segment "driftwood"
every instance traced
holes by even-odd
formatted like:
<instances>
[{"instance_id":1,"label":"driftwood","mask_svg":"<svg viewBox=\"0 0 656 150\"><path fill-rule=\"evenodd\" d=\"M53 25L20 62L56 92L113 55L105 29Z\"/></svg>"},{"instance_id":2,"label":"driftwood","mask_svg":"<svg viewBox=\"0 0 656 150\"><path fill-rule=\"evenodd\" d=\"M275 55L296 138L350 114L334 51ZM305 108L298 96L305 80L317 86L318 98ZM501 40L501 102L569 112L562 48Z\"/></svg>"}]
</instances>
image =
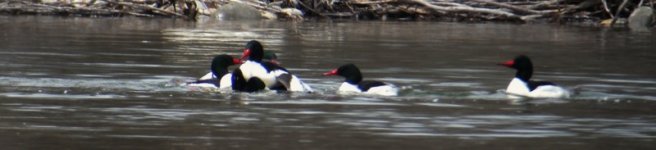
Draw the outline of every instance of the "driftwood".
<instances>
[{"instance_id":1,"label":"driftwood","mask_svg":"<svg viewBox=\"0 0 656 150\"><path fill-rule=\"evenodd\" d=\"M145 5L135 4L136 3L121 2L111 1L107 1L108 3L126 6L131 7L133 7L137 9L140 9L152 11L154 13L161 15L168 16L168 15L180 17L186 19L189 17L182 14L157 8Z\"/></svg>"},{"instance_id":2,"label":"driftwood","mask_svg":"<svg viewBox=\"0 0 656 150\"><path fill-rule=\"evenodd\" d=\"M462 12L479 13L497 15L504 17L513 18L518 18L518 16L512 13L496 9L481 8L466 6L468 5L451 6L443 7L445 6L434 5L429 3L425 0L408 0L408 1L416 3L435 10L437 11L450 12L455 13Z\"/></svg>"},{"instance_id":3,"label":"driftwood","mask_svg":"<svg viewBox=\"0 0 656 150\"><path fill-rule=\"evenodd\" d=\"M547 21L597 21L617 17L622 18L626 17L630 14L632 9L645 5L642 1L622 1L627 4L619 4L620 1L592 0L341 0L337 2L327 1L331 3L321 3L327 0L299 0L299 2L304 4L303 8L308 6L313 6L311 11L315 14L332 14L326 16L337 16L342 17L363 18L360 16L368 16L365 18L384 18L390 16L395 16L404 18L427 19L456 18L461 18L458 20L477 20L484 21L488 20L501 21L510 21L529 22L543 18ZM404 8L413 8L420 11L409 11ZM612 14L610 10L615 10ZM652 4L653 0L648 2ZM606 10L599 8L608 8ZM599 12L607 12L607 14Z\"/></svg>"},{"instance_id":4,"label":"driftwood","mask_svg":"<svg viewBox=\"0 0 656 150\"><path fill-rule=\"evenodd\" d=\"M296 20L306 18L317 18L321 19L332 18L383 19L415 19L495 21L529 22L541 19L554 22L569 21L596 21L608 19L613 19L612 24L618 19L627 17L633 9L645 5L653 8L653 1L605 0L31 0L0 0L0 13L17 14L34 14L77 15L124 16L128 15L146 17L164 16L194 20L199 15L210 16L223 5L231 3L238 3L255 8L265 14L274 14L278 16L264 18L290 18ZM54 3L45 3L40 1L58 1ZM72 1L77 1L83 5L73 4Z\"/></svg>"},{"instance_id":5,"label":"driftwood","mask_svg":"<svg viewBox=\"0 0 656 150\"><path fill-rule=\"evenodd\" d=\"M121 16L128 15L144 17L165 16L171 16L186 19L192 19L196 16L182 13L185 11L180 9L180 12L175 12L160 8L155 8L145 2L155 3L157 0L146 1L144 0L137 2L131 2L115 0L94 0L88 1L89 3L85 5L75 5L71 3L49 3L51 4L33 2L24 0L6 0L4 1L0 1L0 12L15 14L65 14L70 15L93 16ZM100 6L92 5L96 3L100 3Z\"/></svg>"},{"instance_id":6,"label":"driftwood","mask_svg":"<svg viewBox=\"0 0 656 150\"><path fill-rule=\"evenodd\" d=\"M1 12L6 12L18 14L22 13L29 14L78 14L99 15L103 16L114 15L119 15L124 13L117 10L106 9L88 8L81 8L67 7L48 5L30 2L28 1L9 1L4 4L0 9Z\"/></svg>"},{"instance_id":7,"label":"driftwood","mask_svg":"<svg viewBox=\"0 0 656 150\"><path fill-rule=\"evenodd\" d=\"M516 5L502 3L489 0L471 0L473 1L486 4L490 4L490 5L502 8L506 8L525 14L537 14L548 13L550 12L546 12L534 10L518 6L514 6Z\"/></svg>"}]
</instances>

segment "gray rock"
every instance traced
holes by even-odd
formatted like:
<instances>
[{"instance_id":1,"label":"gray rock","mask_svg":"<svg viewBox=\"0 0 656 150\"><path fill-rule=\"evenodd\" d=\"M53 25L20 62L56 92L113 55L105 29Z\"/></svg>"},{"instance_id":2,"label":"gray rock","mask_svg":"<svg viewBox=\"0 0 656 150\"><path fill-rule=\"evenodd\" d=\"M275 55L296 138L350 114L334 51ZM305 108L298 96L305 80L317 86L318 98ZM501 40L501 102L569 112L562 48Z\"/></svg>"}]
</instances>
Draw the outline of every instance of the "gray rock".
<instances>
[{"instance_id":1,"label":"gray rock","mask_svg":"<svg viewBox=\"0 0 656 150\"><path fill-rule=\"evenodd\" d=\"M255 8L252 7L245 4L238 3L234 2L224 5L217 10L216 17L221 20L249 20L262 19L262 15L260 11Z\"/></svg>"},{"instance_id":2,"label":"gray rock","mask_svg":"<svg viewBox=\"0 0 656 150\"><path fill-rule=\"evenodd\" d=\"M636 9L632 12L628 19L628 24L631 29L635 29L646 28L650 27L653 25L654 17L654 11L653 9L649 7L644 6Z\"/></svg>"}]
</instances>

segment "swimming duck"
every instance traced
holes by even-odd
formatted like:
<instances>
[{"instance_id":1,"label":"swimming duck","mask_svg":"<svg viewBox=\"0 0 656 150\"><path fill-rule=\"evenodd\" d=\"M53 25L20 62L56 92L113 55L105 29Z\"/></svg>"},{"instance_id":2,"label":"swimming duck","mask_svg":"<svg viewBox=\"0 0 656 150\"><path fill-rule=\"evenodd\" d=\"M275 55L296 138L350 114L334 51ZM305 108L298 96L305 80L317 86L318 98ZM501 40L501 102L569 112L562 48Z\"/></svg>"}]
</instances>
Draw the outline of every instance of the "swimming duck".
<instances>
[{"instance_id":1,"label":"swimming duck","mask_svg":"<svg viewBox=\"0 0 656 150\"><path fill-rule=\"evenodd\" d=\"M277 59L277 55L272 51L265 51L264 54L263 59L262 61L266 62L270 62L276 64L280 64L280 63ZM199 81L202 80L207 80L215 78L218 78L212 73L214 72L210 71L203 76L198 79ZM241 64L240 62L239 64Z\"/></svg>"},{"instance_id":2,"label":"swimming duck","mask_svg":"<svg viewBox=\"0 0 656 150\"><path fill-rule=\"evenodd\" d=\"M533 66L530 58L524 55L520 55L515 58L499 64L500 65L515 69L517 70L515 76L511 81L506 89L506 92L510 98L518 98L518 96L528 97L533 98L564 98L569 97L569 91L564 88L557 85L551 82L545 81L530 81L533 73Z\"/></svg>"},{"instance_id":3,"label":"swimming duck","mask_svg":"<svg viewBox=\"0 0 656 150\"><path fill-rule=\"evenodd\" d=\"M363 77L358 67L353 64L345 64L336 69L334 69L328 72L324 73L325 76L331 76L336 75L344 77L345 81L341 85L338 90L338 92L343 93L361 93L378 95L387 96L398 96L398 88L392 84L379 81L369 81L363 80Z\"/></svg>"},{"instance_id":4,"label":"swimming duck","mask_svg":"<svg viewBox=\"0 0 656 150\"><path fill-rule=\"evenodd\" d=\"M263 61L264 53L263 47L260 42L253 40L248 42L241 58L247 60L237 69L233 72L238 72L243 76L237 77L233 77L234 81L248 82L252 80L252 83L244 84L247 86L242 89L238 87L233 87L234 90L252 92L253 89L262 90L257 82L261 82L266 89L275 90L299 92L313 92L312 88L303 82L296 76L292 74L286 69L273 62L267 61ZM259 87L248 87L248 85L256 85ZM258 79L251 79L256 78Z\"/></svg>"},{"instance_id":5,"label":"swimming duck","mask_svg":"<svg viewBox=\"0 0 656 150\"><path fill-rule=\"evenodd\" d=\"M210 69L211 70L210 75L211 73L212 78L202 79L202 78L194 82L191 82L186 85L196 87L219 88L221 89L228 88L232 86L232 74L228 72L228 67L237 64L241 64L241 59L234 58L228 55L218 55L213 58ZM215 76L221 77L217 79Z\"/></svg>"}]
</instances>

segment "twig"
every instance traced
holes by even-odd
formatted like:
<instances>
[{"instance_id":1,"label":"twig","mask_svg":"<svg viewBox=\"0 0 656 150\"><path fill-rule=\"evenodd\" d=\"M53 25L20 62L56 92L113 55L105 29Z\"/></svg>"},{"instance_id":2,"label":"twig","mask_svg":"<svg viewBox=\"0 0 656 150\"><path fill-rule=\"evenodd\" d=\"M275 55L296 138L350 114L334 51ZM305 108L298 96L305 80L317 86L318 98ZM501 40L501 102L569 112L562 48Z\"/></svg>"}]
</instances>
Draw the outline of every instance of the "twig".
<instances>
[{"instance_id":1,"label":"twig","mask_svg":"<svg viewBox=\"0 0 656 150\"><path fill-rule=\"evenodd\" d=\"M514 18L519 19L519 16L516 15L512 13L499 10L483 8L467 7L445 7L434 5L429 3L424 0L408 0L406 1L414 2L434 10L449 12L465 12L482 13L489 14L498 15L510 18Z\"/></svg>"},{"instance_id":2,"label":"twig","mask_svg":"<svg viewBox=\"0 0 656 150\"><path fill-rule=\"evenodd\" d=\"M507 8L516 11L521 12L527 14L540 14L544 12L542 12L533 10L520 7L512 5L500 3L499 2L495 2L488 0L471 0L477 2L491 5L503 8Z\"/></svg>"},{"instance_id":3,"label":"twig","mask_svg":"<svg viewBox=\"0 0 656 150\"><path fill-rule=\"evenodd\" d=\"M117 4L118 5L122 5L126 6L139 8L141 9L150 10L154 12L152 13L156 13L164 15L171 15L179 17L186 19L190 19L190 18L184 15L178 13L165 10L144 5L137 4L126 2L119 2L107 0L103 0L109 3Z\"/></svg>"},{"instance_id":4,"label":"twig","mask_svg":"<svg viewBox=\"0 0 656 150\"><path fill-rule=\"evenodd\" d=\"M609 14L612 19L614 19L615 18L613 14L611 13L606 0L601 0L603 4L605 11Z\"/></svg>"},{"instance_id":5,"label":"twig","mask_svg":"<svg viewBox=\"0 0 656 150\"><path fill-rule=\"evenodd\" d=\"M397 2L400 0L380 0L376 1L364 0L351 0L350 3L362 5L376 4L389 3L393 2Z\"/></svg>"},{"instance_id":6,"label":"twig","mask_svg":"<svg viewBox=\"0 0 656 150\"><path fill-rule=\"evenodd\" d=\"M551 0L549 1L542 2L532 6L528 7L530 9L538 9L549 6L555 5L562 2L563 1L565 0Z\"/></svg>"},{"instance_id":7,"label":"twig","mask_svg":"<svg viewBox=\"0 0 656 150\"><path fill-rule=\"evenodd\" d=\"M349 4L348 2L344 4L348 7L346 8L349 8L350 12L354 14L355 14L355 10L353 8L350 4L350 3Z\"/></svg>"},{"instance_id":8,"label":"twig","mask_svg":"<svg viewBox=\"0 0 656 150\"><path fill-rule=\"evenodd\" d=\"M620 8L619 6L615 14L615 16L619 16L620 13L623 8L624 10L625 5L627 4L628 0L623 0L622 4L621 2ZM617 20L618 17L614 17L616 18L613 18L610 24L610 27L614 27L613 26Z\"/></svg>"}]
</instances>

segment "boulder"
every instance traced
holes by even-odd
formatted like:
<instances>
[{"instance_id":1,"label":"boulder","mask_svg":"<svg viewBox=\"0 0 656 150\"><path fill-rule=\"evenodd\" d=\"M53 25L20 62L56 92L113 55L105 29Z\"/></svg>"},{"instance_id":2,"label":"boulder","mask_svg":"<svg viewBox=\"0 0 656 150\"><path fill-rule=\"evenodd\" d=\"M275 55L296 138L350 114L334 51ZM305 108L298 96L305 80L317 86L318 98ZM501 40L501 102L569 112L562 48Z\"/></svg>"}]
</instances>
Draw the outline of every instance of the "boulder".
<instances>
[{"instance_id":1,"label":"boulder","mask_svg":"<svg viewBox=\"0 0 656 150\"><path fill-rule=\"evenodd\" d=\"M654 21L654 11L653 9L649 7L644 6L636 9L632 12L628 19L628 26L632 29L647 28L652 26Z\"/></svg>"},{"instance_id":2,"label":"boulder","mask_svg":"<svg viewBox=\"0 0 656 150\"><path fill-rule=\"evenodd\" d=\"M234 2L222 6L218 9L216 13L216 17L221 20L245 20L262 19L262 13L257 9L248 5L239 3L234 3Z\"/></svg>"}]
</instances>

